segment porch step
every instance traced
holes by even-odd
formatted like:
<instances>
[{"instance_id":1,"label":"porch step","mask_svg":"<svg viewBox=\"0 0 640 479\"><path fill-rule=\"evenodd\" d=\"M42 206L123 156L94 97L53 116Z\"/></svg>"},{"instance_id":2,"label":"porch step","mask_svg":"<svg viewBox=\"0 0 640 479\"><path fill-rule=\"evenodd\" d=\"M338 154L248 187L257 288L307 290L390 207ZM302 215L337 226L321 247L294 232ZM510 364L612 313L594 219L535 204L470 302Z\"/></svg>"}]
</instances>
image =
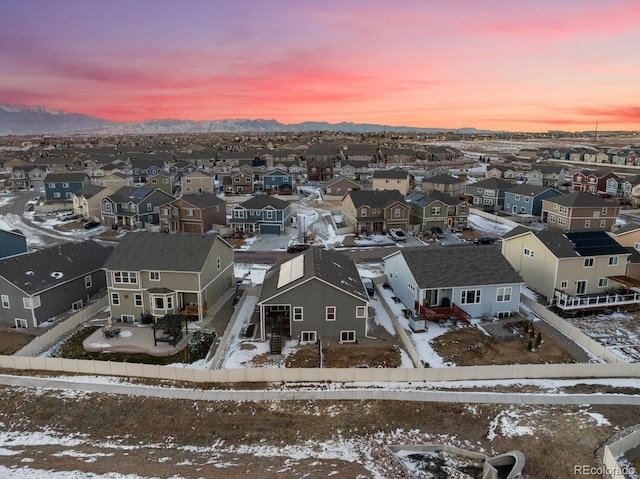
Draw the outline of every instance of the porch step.
<instances>
[{"instance_id":1,"label":"porch step","mask_svg":"<svg viewBox=\"0 0 640 479\"><path fill-rule=\"evenodd\" d=\"M270 351L272 355L277 355L281 354L282 350L282 339L281 335L274 333L271 334L270 345Z\"/></svg>"}]
</instances>

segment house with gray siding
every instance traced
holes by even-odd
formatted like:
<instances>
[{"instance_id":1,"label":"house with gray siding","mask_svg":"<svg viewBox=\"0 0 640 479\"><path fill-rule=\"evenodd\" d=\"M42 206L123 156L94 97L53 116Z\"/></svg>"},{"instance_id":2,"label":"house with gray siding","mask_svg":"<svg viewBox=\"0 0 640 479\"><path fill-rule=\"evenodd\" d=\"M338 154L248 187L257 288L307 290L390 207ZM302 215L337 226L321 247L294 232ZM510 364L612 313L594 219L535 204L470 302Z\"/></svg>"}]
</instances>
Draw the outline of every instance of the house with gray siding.
<instances>
[{"instance_id":1,"label":"house with gray siding","mask_svg":"<svg viewBox=\"0 0 640 479\"><path fill-rule=\"evenodd\" d=\"M113 250L111 246L105 247L94 241L87 241L78 243L65 243L58 246L0 260L0 323L20 328L36 327L49 319L73 309L81 309L91 297L105 287L105 275L102 267Z\"/></svg>"},{"instance_id":2,"label":"house with gray siding","mask_svg":"<svg viewBox=\"0 0 640 479\"><path fill-rule=\"evenodd\" d=\"M517 272L502 255L499 247L487 245L442 246L430 245L429 248L404 248L383 258L386 281L396 296L415 317L430 320L457 318L469 321L474 318L497 317L509 316L518 313L520 304L520 292L524 282Z\"/></svg>"},{"instance_id":3,"label":"house with gray siding","mask_svg":"<svg viewBox=\"0 0 640 479\"><path fill-rule=\"evenodd\" d=\"M526 183L515 187L505 192L505 198L504 211L516 215L531 215L539 217L542 211L542 200L560 195L560 191L550 187L537 186Z\"/></svg>"},{"instance_id":4,"label":"house with gray siding","mask_svg":"<svg viewBox=\"0 0 640 479\"><path fill-rule=\"evenodd\" d=\"M7 258L27 253L28 251L28 246L26 236L18 230L4 230L0 229L0 258Z\"/></svg>"},{"instance_id":5,"label":"house with gray siding","mask_svg":"<svg viewBox=\"0 0 640 479\"><path fill-rule=\"evenodd\" d=\"M235 206L231 212L231 218L228 222L231 227L236 231L251 232L257 232L263 234L281 234L285 233L285 228L290 227L292 222L291 213L291 206L289 202L270 196L263 195L254 197Z\"/></svg>"},{"instance_id":6,"label":"house with gray siding","mask_svg":"<svg viewBox=\"0 0 640 479\"><path fill-rule=\"evenodd\" d=\"M367 322L369 297L353 260L342 253L317 247L313 247L291 259L277 265L266 274L261 289L258 301L260 316L260 339L265 340L269 337L276 348L278 338L289 338L296 339L303 343L313 343L320 339L329 339L346 343L353 342L367 335Z\"/></svg>"}]
</instances>

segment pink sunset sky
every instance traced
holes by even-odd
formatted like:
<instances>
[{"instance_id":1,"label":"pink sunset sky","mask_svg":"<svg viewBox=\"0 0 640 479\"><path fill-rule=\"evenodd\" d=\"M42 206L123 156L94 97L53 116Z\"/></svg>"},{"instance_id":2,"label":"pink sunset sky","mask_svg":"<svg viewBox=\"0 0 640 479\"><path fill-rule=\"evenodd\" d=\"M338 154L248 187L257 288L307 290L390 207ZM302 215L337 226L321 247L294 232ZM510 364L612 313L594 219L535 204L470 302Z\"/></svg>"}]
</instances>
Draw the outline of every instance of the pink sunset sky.
<instances>
[{"instance_id":1,"label":"pink sunset sky","mask_svg":"<svg viewBox=\"0 0 640 479\"><path fill-rule=\"evenodd\" d=\"M510 131L593 130L597 120L601 130L640 130L640 2L636 0L462 0L456 1L388 0L201 0L2 0L0 7L0 103L45 107L118 121L165 119L214 120L228 118L269 118L285 123L312 121L371 123L399 126L456 128L465 127Z\"/></svg>"}]
</instances>

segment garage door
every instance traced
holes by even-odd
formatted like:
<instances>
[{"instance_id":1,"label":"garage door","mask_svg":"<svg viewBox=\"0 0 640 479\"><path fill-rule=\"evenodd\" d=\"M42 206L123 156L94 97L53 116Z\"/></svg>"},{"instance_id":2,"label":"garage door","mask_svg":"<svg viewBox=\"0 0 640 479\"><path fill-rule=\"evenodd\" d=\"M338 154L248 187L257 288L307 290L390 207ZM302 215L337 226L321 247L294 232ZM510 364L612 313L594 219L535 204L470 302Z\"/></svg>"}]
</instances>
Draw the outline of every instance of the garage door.
<instances>
[{"instance_id":1,"label":"garage door","mask_svg":"<svg viewBox=\"0 0 640 479\"><path fill-rule=\"evenodd\" d=\"M200 233L201 231L201 225L199 224L195 224L183 223L183 228L184 232L196 233Z\"/></svg>"},{"instance_id":2,"label":"garage door","mask_svg":"<svg viewBox=\"0 0 640 479\"><path fill-rule=\"evenodd\" d=\"M260 233L265 234L280 234L280 229L279 225L260 225Z\"/></svg>"}]
</instances>

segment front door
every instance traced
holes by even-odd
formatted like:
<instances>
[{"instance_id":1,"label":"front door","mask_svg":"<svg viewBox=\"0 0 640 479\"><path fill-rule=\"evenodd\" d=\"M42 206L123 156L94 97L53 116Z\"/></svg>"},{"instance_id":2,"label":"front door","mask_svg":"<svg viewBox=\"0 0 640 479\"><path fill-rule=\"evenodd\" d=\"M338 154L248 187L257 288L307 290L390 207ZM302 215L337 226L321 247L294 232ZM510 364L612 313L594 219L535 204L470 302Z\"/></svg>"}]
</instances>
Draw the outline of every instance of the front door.
<instances>
[{"instance_id":1,"label":"front door","mask_svg":"<svg viewBox=\"0 0 640 479\"><path fill-rule=\"evenodd\" d=\"M585 280L578 280L576 284L576 293L577 295L581 295L586 293L587 285L587 281Z\"/></svg>"}]
</instances>

